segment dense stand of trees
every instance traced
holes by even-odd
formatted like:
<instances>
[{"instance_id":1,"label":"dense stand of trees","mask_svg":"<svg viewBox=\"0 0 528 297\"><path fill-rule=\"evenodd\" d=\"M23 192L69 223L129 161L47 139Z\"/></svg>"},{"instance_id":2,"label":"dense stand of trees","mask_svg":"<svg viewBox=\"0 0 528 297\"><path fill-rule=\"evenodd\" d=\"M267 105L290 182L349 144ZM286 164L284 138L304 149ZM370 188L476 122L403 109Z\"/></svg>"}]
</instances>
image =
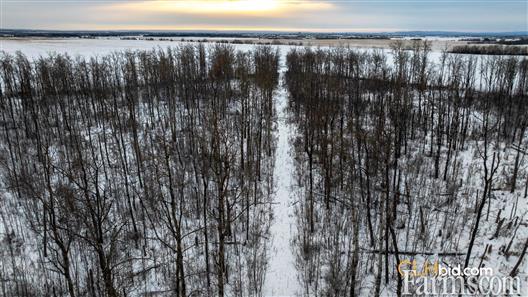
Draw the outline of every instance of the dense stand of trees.
<instances>
[{"instance_id":1,"label":"dense stand of trees","mask_svg":"<svg viewBox=\"0 0 528 297\"><path fill-rule=\"evenodd\" d=\"M402 280L396 269L402 259L424 259L437 253L451 265L473 266L486 265L486 254L494 259L508 259L514 251L522 256L526 239L518 236L514 230L524 228L525 214L516 207L527 199L528 175L526 155L528 144L528 60L517 57L489 56L484 57L466 56L443 53L437 61L431 61L429 43L416 41L411 51L404 49L401 43L394 43L389 54L381 51L361 51L346 49L294 49L287 54L286 84L291 95L290 104L292 119L298 131L294 141L299 200L296 210L298 224L294 244L304 296L377 296L381 294L400 295L402 291ZM507 275L518 269L509 263L493 268Z\"/></svg>"},{"instance_id":2,"label":"dense stand of trees","mask_svg":"<svg viewBox=\"0 0 528 297\"><path fill-rule=\"evenodd\" d=\"M273 95L278 85L279 52L269 47L258 47L243 53L228 45L220 44L207 48L201 45L161 50L124 52L91 58L56 55L30 59L21 54L2 54L0 63L0 296L31 296L108 297L147 296L261 296L269 252L274 182L275 150L276 113ZM293 48L287 55L285 81L289 94L289 121L296 128L292 140L296 186L294 250L303 296L362 296L401 295L403 282L395 267L403 259L419 259L440 255L453 265L484 266L490 258L501 262L497 268L504 275L517 275L522 270L527 246L524 206L528 195L528 60L518 57L457 55L445 52L433 61L428 42L415 41L411 50L396 41L389 53L380 50L362 51L340 48L331 49Z\"/></svg>"},{"instance_id":3,"label":"dense stand of trees","mask_svg":"<svg viewBox=\"0 0 528 297\"><path fill-rule=\"evenodd\" d=\"M494 44L489 45L461 45L455 46L449 51L452 53L468 54L481 55L517 55L522 56L520 55L527 56L528 54L528 47L524 46L500 45Z\"/></svg>"},{"instance_id":4,"label":"dense stand of trees","mask_svg":"<svg viewBox=\"0 0 528 297\"><path fill-rule=\"evenodd\" d=\"M31 60L20 53L15 55L3 54L0 60L0 168L1 198L0 296L60 296L121 297L140 294L180 296L259 296L266 267L273 182L272 178L275 146L273 137L274 113L273 92L278 82L278 52L269 47L258 47L248 52L235 51L230 45L219 45L208 48L200 45L161 50L125 52L94 58L72 58L66 55L54 55Z\"/></svg>"}]
</instances>

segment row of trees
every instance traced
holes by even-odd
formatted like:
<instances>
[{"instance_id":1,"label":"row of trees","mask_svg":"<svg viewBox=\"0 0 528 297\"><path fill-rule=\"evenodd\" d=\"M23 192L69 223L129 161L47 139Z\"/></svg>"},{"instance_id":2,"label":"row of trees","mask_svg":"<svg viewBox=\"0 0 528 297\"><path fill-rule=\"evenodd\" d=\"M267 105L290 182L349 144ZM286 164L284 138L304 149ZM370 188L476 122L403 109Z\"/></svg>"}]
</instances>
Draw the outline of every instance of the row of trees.
<instances>
[{"instance_id":1,"label":"row of trees","mask_svg":"<svg viewBox=\"0 0 528 297\"><path fill-rule=\"evenodd\" d=\"M528 48L525 46L519 45L521 46L503 45L491 44L483 45L462 45L454 46L449 52L456 53L464 54L487 55L517 55L522 56L520 55L528 56Z\"/></svg>"},{"instance_id":2,"label":"row of trees","mask_svg":"<svg viewBox=\"0 0 528 297\"><path fill-rule=\"evenodd\" d=\"M505 274L517 275L526 238L515 237L525 214L519 205L526 205L528 181L526 153L528 146L528 60L515 57L489 56L485 57L465 56L444 53L436 60L431 60L429 43L416 41L411 50L404 49L402 42L393 43L390 53L379 51L361 51L346 49L294 49L288 53L286 81L289 92L292 120L298 129L294 144L298 181L297 228L294 243L304 296L379 296L383 291L398 296L402 294L402 277L396 269L402 259L420 260L440 256L450 265L477 266L488 265L486 259L506 259L514 253L519 256L515 265L507 264L494 268Z\"/></svg>"},{"instance_id":3,"label":"row of trees","mask_svg":"<svg viewBox=\"0 0 528 297\"><path fill-rule=\"evenodd\" d=\"M161 50L125 52L94 58L72 58L66 55L54 55L31 60L20 53L13 55L3 54L0 60L0 135L1 229L0 293L4 296L60 296L121 297L140 294L180 296L252 296L260 294L266 268L273 185L274 145L273 133L274 113L273 92L278 82L278 53L270 47L258 47L248 52L236 51L230 45L217 45L209 48L200 45Z\"/></svg>"}]
</instances>

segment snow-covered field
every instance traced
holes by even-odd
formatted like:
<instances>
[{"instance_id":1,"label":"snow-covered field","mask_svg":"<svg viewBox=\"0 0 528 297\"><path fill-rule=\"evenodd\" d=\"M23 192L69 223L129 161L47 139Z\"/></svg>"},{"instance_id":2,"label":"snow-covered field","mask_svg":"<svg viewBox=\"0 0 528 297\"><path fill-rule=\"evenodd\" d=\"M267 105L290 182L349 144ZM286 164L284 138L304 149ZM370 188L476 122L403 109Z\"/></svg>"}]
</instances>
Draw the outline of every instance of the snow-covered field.
<instances>
[{"instance_id":1,"label":"snow-covered field","mask_svg":"<svg viewBox=\"0 0 528 297\"><path fill-rule=\"evenodd\" d=\"M168 47L175 47L185 44L198 44L194 42L168 41L163 41L157 40L153 41L143 40L122 40L118 38L85 39L75 38L59 39L42 39L20 38L12 39L0 39L0 50L10 53L14 53L18 50L31 57L45 56L51 53L64 53L73 57L77 55L88 56L99 56L111 53L116 51L164 49ZM252 45L235 45L237 49L246 50L252 48Z\"/></svg>"}]
</instances>

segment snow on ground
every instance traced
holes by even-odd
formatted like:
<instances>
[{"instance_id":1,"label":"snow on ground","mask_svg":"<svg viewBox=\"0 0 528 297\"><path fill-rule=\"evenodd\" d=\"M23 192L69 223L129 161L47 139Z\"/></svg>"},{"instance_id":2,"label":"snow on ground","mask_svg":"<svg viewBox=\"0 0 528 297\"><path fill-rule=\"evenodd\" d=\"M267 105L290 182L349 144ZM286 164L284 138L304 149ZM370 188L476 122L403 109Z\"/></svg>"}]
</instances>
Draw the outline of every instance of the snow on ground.
<instances>
[{"instance_id":1,"label":"snow on ground","mask_svg":"<svg viewBox=\"0 0 528 297\"><path fill-rule=\"evenodd\" d=\"M278 122L278 136L274 175L276 186L276 193L273 208L273 214L274 220L271 227L272 241L272 247L270 253L270 259L264 289L264 296L294 296L297 292L299 288L299 283L297 277L297 271L294 264L294 255L291 247L292 231L295 226L295 220L293 210L293 197L291 189L293 185L292 175L294 171L294 166L292 156L290 153L291 146L289 140L294 131L293 123L287 122L287 91L281 82L279 89L276 94L276 107ZM281 79L285 70L284 59L281 59Z\"/></svg>"},{"instance_id":2,"label":"snow on ground","mask_svg":"<svg viewBox=\"0 0 528 297\"><path fill-rule=\"evenodd\" d=\"M149 50L157 48L162 49L169 47L176 47L185 44L189 44L189 42L158 40L153 41L145 40L123 40L116 38L85 39L77 38L34 39L24 38L10 38L4 39L0 38L0 51L4 51L8 53L13 53L20 51L29 57L34 57L45 56L51 53L66 53L72 56L93 56L109 54L116 51L131 50ZM244 50L250 49L254 45L238 44L234 48Z\"/></svg>"},{"instance_id":3,"label":"snow on ground","mask_svg":"<svg viewBox=\"0 0 528 297\"><path fill-rule=\"evenodd\" d=\"M274 220L271 227L272 245L269 255L268 271L266 277L263 294L268 297L295 296L301 289L297 278L298 274L294 264L294 256L291 245L292 231L295 227L295 218L293 212L293 180L294 166L293 159L290 153L291 145L289 141L294 131L293 124L287 122L287 91L282 84L275 94L277 117L277 147L274 174L274 178L276 185L276 193L273 208ZM174 41L121 40L116 38L102 39L0 39L0 50L12 54L19 50L29 57L45 56L51 53L67 53L72 56L99 56L122 50L149 50L155 48L164 49L181 45L188 42ZM281 45L276 47L281 51L281 77L286 69L285 65L285 57L287 52L292 46ZM235 49L248 50L255 45L241 44L234 44ZM504 207L503 214L510 213L512 205L511 201L504 203L511 207ZM439 60L441 54L435 50L431 55L432 60ZM467 154L462 153L459 157L463 159L472 159L469 150ZM528 209L524 200L524 206L521 200L519 212ZM519 233L527 232L525 228L519 228ZM392 63L389 56L388 64ZM477 247L482 243L476 243ZM516 251L520 248L516 246Z\"/></svg>"},{"instance_id":4,"label":"snow on ground","mask_svg":"<svg viewBox=\"0 0 528 297\"><path fill-rule=\"evenodd\" d=\"M131 40L112 37L108 38L85 39L81 38L0 38L0 51L4 51L12 54L19 50L29 57L34 57L45 56L51 53L66 53L72 56L82 55L83 56L93 56L109 54L116 51L129 50L138 50L165 49L168 47L174 47L186 44L199 44L196 42L192 42L177 40ZM387 48L368 47L368 44L363 47L354 48L359 51L363 51L380 50L389 54L391 49ZM298 46L286 45L273 45L281 50L281 55L284 59L288 50ZM256 46L252 44L232 44L236 49L243 50L248 50ZM441 52L434 48L431 54L432 58L438 60ZM312 48L329 48L329 46L319 45ZM390 55L387 63L392 63ZM215 44L212 42L203 44L210 45ZM338 47L341 45L337 44L332 47Z\"/></svg>"},{"instance_id":5,"label":"snow on ground","mask_svg":"<svg viewBox=\"0 0 528 297\"><path fill-rule=\"evenodd\" d=\"M268 271L266 277L263 294L268 297L295 296L300 287L297 276L297 271L294 265L294 257L291 245L292 231L295 226L295 221L292 204L292 191L294 166L290 150L289 138L294 131L293 124L287 122L287 89L281 84L275 95L277 118L277 140L276 165L274 171L274 178L276 185L276 193L273 208L274 221L272 223L271 231L273 243L270 251ZM73 57L78 56L85 56L89 57L106 55L116 51L129 50L150 50L154 48L165 49L169 47L175 47L189 43L178 41L121 40L116 38L90 39L68 38L70 39L0 39L0 50L10 54L20 51L28 57L36 58L54 53L66 53ZM281 78L286 69L285 62L286 54L291 46L277 46L281 55ZM244 51L251 49L255 45L239 44L234 44L235 49ZM212 42L205 45L212 45Z\"/></svg>"}]
</instances>

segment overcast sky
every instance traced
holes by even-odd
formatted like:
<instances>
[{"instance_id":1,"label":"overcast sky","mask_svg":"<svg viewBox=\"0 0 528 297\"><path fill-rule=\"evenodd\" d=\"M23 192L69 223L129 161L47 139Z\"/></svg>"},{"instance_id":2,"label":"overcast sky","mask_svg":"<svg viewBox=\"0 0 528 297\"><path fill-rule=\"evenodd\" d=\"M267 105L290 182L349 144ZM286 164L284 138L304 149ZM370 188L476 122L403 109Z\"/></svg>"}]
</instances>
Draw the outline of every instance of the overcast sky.
<instances>
[{"instance_id":1,"label":"overcast sky","mask_svg":"<svg viewBox=\"0 0 528 297\"><path fill-rule=\"evenodd\" d=\"M522 0L369 0L234 0L228 1L206 0L131 0L112 1L90 0L2 0L0 27L15 29L104 30L275 30L292 31L387 31L412 30L481 31L528 31L528 0Z\"/></svg>"}]
</instances>

